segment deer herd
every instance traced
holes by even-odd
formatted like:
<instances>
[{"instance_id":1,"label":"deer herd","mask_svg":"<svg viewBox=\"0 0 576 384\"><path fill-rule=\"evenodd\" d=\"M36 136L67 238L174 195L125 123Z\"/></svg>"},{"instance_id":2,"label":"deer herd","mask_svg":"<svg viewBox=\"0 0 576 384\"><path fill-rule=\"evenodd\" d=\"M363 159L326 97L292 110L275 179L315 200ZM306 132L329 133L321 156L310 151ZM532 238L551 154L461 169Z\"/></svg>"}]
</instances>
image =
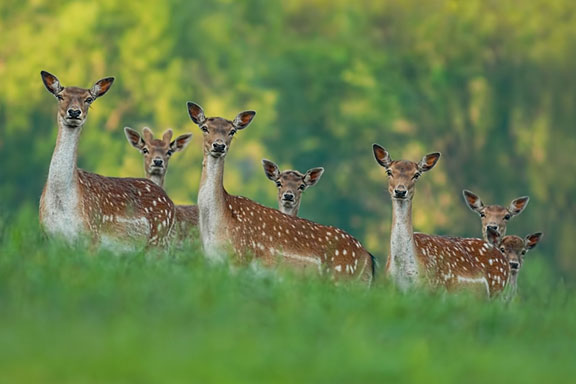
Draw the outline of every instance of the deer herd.
<instances>
[{"instance_id":1,"label":"deer herd","mask_svg":"<svg viewBox=\"0 0 576 384\"><path fill-rule=\"evenodd\" d=\"M39 219L48 236L62 238L71 243L86 237L92 244L127 250L143 247L166 247L186 241L200 241L205 255L209 260L221 260L228 256L235 261L256 261L259 265L273 267L285 266L296 271L307 271L339 281L356 280L371 285L377 266L373 255L353 236L336 227L323 225L298 217L298 213L303 191L317 183L323 174L324 168L312 168L304 173L292 170L281 171L273 161L263 160L264 174L277 185L279 209L269 208L247 198L228 194L223 184L224 164L235 134L249 126L256 113L252 111L240 112L232 121L222 117L208 117L199 104L187 102L188 115L201 130L203 137L203 158L197 205L175 205L163 188L171 155L185 149L193 135L189 133L173 138L173 130L168 130L158 139L148 127L140 133L128 127L124 129L127 141L143 155L146 178L119 178L102 176L77 168L78 143L91 104L109 91L114 81L111 77L97 81L91 88L64 87L54 75L42 70L41 75L45 87L58 99L58 134L39 208ZM389 152L378 144L373 144L373 153L378 164L386 170L392 207L392 220L389 253L385 269L386 275L402 290L424 287L441 287L449 291L472 288L490 297L500 295L510 300L516 292L518 275L525 253L536 246L543 236L541 232L522 237L506 235L507 222L526 208L529 197L516 198L509 206L485 205L478 196L467 190L463 191L466 204L481 217L483 238L461 238L415 233L412 224L412 204L417 180L437 164L441 153L430 153L417 162L392 159Z\"/></svg>"}]
</instances>

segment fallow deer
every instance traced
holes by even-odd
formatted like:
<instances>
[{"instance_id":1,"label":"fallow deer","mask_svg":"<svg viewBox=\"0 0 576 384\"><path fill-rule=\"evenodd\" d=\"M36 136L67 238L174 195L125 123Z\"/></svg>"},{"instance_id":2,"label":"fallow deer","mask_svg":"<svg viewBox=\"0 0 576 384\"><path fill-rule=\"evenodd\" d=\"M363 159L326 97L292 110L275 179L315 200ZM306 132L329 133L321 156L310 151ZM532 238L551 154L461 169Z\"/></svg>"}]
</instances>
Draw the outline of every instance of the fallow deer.
<instances>
[{"instance_id":1,"label":"fallow deer","mask_svg":"<svg viewBox=\"0 0 576 384\"><path fill-rule=\"evenodd\" d=\"M532 249L541 241L543 234L539 232L528 235L524 238L514 235L501 236L495 229L490 228L488 229L490 240L495 247L497 247L506 258L510 267L510 274L506 289L506 299L509 300L515 296L517 291L517 283L518 275L524 261L524 257L528 251Z\"/></svg>"},{"instance_id":2,"label":"fallow deer","mask_svg":"<svg viewBox=\"0 0 576 384\"><path fill-rule=\"evenodd\" d=\"M309 169L304 175L296 170L286 170L281 172L276 164L270 160L263 159L262 161L265 174L271 181L275 182L278 189L278 198L279 210L287 215L298 216L302 193L308 188L314 185L318 182L324 171L324 169L320 167Z\"/></svg>"},{"instance_id":3,"label":"fallow deer","mask_svg":"<svg viewBox=\"0 0 576 384\"><path fill-rule=\"evenodd\" d=\"M172 202L160 187L146 179L106 177L77 168L77 148L81 132L86 120L89 108L93 101L105 94L112 85L114 78L110 77L97 81L91 89L75 87L63 87L58 79L49 73L42 70L41 74L44 85L58 100L58 135L48 174L48 178L41 197L39 213L41 225L49 235L62 237L70 243L81 237L93 238L94 243L133 246L140 241L153 245L164 243L172 227L174 218L174 206Z\"/></svg>"},{"instance_id":4,"label":"fallow deer","mask_svg":"<svg viewBox=\"0 0 576 384\"><path fill-rule=\"evenodd\" d=\"M142 136L135 130L129 127L125 127L124 129L127 140L131 145L142 153L144 160L144 165L146 177L164 189L164 182L167 171L170 158L176 152L182 151L189 143L192 137L191 133L180 135L174 140L172 140L173 133L170 129L164 132L162 139L155 139L152 131L147 127L143 128ZM190 233L192 229L198 225L198 207L194 205L175 205L175 234L180 240L184 240Z\"/></svg>"},{"instance_id":5,"label":"fallow deer","mask_svg":"<svg viewBox=\"0 0 576 384\"><path fill-rule=\"evenodd\" d=\"M220 259L226 252L230 252L240 259L251 256L267 265L285 264L300 269L311 268L335 278L352 277L370 283L372 279L374 265L372 257L355 238L338 228L322 225L303 219L285 214L275 209L266 207L246 198L228 194L223 185L224 161L236 132L246 128L255 116L255 111L240 112L233 121L218 117L207 118L199 105L188 101L188 111L192 121L198 125L203 133L203 149L204 155L202 173L198 197L200 235L207 258Z\"/></svg>"},{"instance_id":6,"label":"fallow deer","mask_svg":"<svg viewBox=\"0 0 576 384\"><path fill-rule=\"evenodd\" d=\"M481 239L437 236L413 232L412 217L412 202L417 179L424 173L432 169L440 158L440 153L427 154L419 163L403 160L393 161L387 151L381 146L374 144L373 151L377 162L386 169L388 177L388 190L392 200L393 216L391 232L391 242L390 255L387 262L386 271L401 289L406 289L423 282L435 286L443 286L450 290L461 286L474 285L484 287L490 297L504 289L509 273L509 266L504 256L500 251Z\"/></svg>"},{"instance_id":7,"label":"fallow deer","mask_svg":"<svg viewBox=\"0 0 576 384\"><path fill-rule=\"evenodd\" d=\"M505 236L508 222L512 218L523 212L529 201L529 197L527 196L520 197L512 201L508 207L506 207L499 205L484 205L479 196L468 190L463 190L463 195L466 203L471 210L477 213L481 217L483 238L487 241L487 230L491 228L497 231L501 236Z\"/></svg>"}]
</instances>

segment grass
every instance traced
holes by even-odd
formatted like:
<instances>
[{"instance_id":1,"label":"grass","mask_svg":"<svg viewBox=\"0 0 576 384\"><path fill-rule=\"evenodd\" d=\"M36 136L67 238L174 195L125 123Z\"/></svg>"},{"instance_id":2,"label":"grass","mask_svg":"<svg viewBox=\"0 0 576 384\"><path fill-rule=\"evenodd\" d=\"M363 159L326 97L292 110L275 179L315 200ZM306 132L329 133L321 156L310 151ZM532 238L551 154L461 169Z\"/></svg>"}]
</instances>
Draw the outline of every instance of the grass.
<instances>
[{"instance_id":1,"label":"grass","mask_svg":"<svg viewBox=\"0 0 576 384\"><path fill-rule=\"evenodd\" d=\"M497 383L563 382L576 376L576 294L555 279L548 269L535 258L527 261L520 277L520 296L509 305L465 295L450 295L440 292L415 292L401 295L380 274L378 283L369 290L352 284L334 285L320 279L295 277L283 274L257 275L250 269L207 264L196 246L163 254L130 254L121 256L69 247L43 238L36 223L35 211L29 210L0 223L0 383L148 383L293 382L336 383L362 382Z\"/></svg>"}]
</instances>

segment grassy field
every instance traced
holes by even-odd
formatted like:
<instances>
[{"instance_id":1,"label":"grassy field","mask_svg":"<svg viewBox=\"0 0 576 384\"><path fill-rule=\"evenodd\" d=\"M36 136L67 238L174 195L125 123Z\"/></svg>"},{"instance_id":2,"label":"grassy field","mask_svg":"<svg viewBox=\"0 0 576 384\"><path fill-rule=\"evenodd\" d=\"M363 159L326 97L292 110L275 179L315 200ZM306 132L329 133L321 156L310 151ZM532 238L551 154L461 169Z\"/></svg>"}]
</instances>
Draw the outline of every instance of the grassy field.
<instances>
[{"instance_id":1,"label":"grassy field","mask_svg":"<svg viewBox=\"0 0 576 384\"><path fill-rule=\"evenodd\" d=\"M354 285L336 286L325 281L284 275L259 276L250 269L207 264L196 247L157 255L133 254L121 256L69 247L42 239L33 209L0 223L0 383L210 383L214 382L335 383L366 382L491 383L572 382L576 376L576 296L547 270L536 250L530 254L520 279L520 298L508 305L467 296L428 292L399 294L380 275L377 284L370 290ZM384 252L376 251L381 260Z\"/></svg>"}]
</instances>

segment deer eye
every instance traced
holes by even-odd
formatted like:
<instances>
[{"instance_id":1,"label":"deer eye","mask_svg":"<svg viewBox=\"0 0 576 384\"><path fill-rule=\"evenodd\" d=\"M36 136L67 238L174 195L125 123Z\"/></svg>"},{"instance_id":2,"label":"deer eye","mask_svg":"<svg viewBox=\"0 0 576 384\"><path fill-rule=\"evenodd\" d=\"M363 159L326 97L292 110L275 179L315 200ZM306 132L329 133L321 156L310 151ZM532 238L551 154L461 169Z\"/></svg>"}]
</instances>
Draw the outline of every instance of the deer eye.
<instances>
[{"instance_id":1,"label":"deer eye","mask_svg":"<svg viewBox=\"0 0 576 384\"><path fill-rule=\"evenodd\" d=\"M510 214L506 214L504 218L506 220L510 220L511 216Z\"/></svg>"},{"instance_id":2,"label":"deer eye","mask_svg":"<svg viewBox=\"0 0 576 384\"><path fill-rule=\"evenodd\" d=\"M58 94L57 96L56 94L57 99L60 101L62 101L64 99L63 96Z\"/></svg>"},{"instance_id":3,"label":"deer eye","mask_svg":"<svg viewBox=\"0 0 576 384\"><path fill-rule=\"evenodd\" d=\"M500 250L502 253L505 253L505 248L503 247L501 247Z\"/></svg>"},{"instance_id":4,"label":"deer eye","mask_svg":"<svg viewBox=\"0 0 576 384\"><path fill-rule=\"evenodd\" d=\"M521 254L524 255L526 254L526 250L522 250Z\"/></svg>"},{"instance_id":5,"label":"deer eye","mask_svg":"<svg viewBox=\"0 0 576 384\"><path fill-rule=\"evenodd\" d=\"M412 178L414 180L418 179L421 175L421 174L417 172L417 174L416 172Z\"/></svg>"},{"instance_id":6,"label":"deer eye","mask_svg":"<svg viewBox=\"0 0 576 384\"><path fill-rule=\"evenodd\" d=\"M143 148L142 151L142 153L147 154L149 153L149 150L147 148Z\"/></svg>"},{"instance_id":7,"label":"deer eye","mask_svg":"<svg viewBox=\"0 0 576 384\"><path fill-rule=\"evenodd\" d=\"M281 183L278 181L276 181L276 185L279 189L281 187Z\"/></svg>"},{"instance_id":8,"label":"deer eye","mask_svg":"<svg viewBox=\"0 0 576 384\"><path fill-rule=\"evenodd\" d=\"M387 168L386 172L388 176L392 176L392 171L388 169Z\"/></svg>"},{"instance_id":9,"label":"deer eye","mask_svg":"<svg viewBox=\"0 0 576 384\"><path fill-rule=\"evenodd\" d=\"M305 184L301 184L298 188L298 189L303 191L305 188Z\"/></svg>"},{"instance_id":10,"label":"deer eye","mask_svg":"<svg viewBox=\"0 0 576 384\"><path fill-rule=\"evenodd\" d=\"M203 132L207 133L208 131L208 130L207 126L202 126L200 127Z\"/></svg>"},{"instance_id":11,"label":"deer eye","mask_svg":"<svg viewBox=\"0 0 576 384\"><path fill-rule=\"evenodd\" d=\"M89 104L93 102L95 100L93 99L95 98L89 97L85 99L85 103Z\"/></svg>"},{"instance_id":12,"label":"deer eye","mask_svg":"<svg viewBox=\"0 0 576 384\"><path fill-rule=\"evenodd\" d=\"M166 154L169 158L174 152L173 150L168 150Z\"/></svg>"},{"instance_id":13,"label":"deer eye","mask_svg":"<svg viewBox=\"0 0 576 384\"><path fill-rule=\"evenodd\" d=\"M485 213L482 212L479 214L481 218L485 218L486 217Z\"/></svg>"},{"instance_id":14,"label":"deer eye","mask_svg":"<svg viewBox=\"0 0 576 384\"><path fill-rule=\"evenodd\" d=\"M229 133L229 136L233 136L237 131L236 129L232 129Z\"/></svg>"}]
</instances>

